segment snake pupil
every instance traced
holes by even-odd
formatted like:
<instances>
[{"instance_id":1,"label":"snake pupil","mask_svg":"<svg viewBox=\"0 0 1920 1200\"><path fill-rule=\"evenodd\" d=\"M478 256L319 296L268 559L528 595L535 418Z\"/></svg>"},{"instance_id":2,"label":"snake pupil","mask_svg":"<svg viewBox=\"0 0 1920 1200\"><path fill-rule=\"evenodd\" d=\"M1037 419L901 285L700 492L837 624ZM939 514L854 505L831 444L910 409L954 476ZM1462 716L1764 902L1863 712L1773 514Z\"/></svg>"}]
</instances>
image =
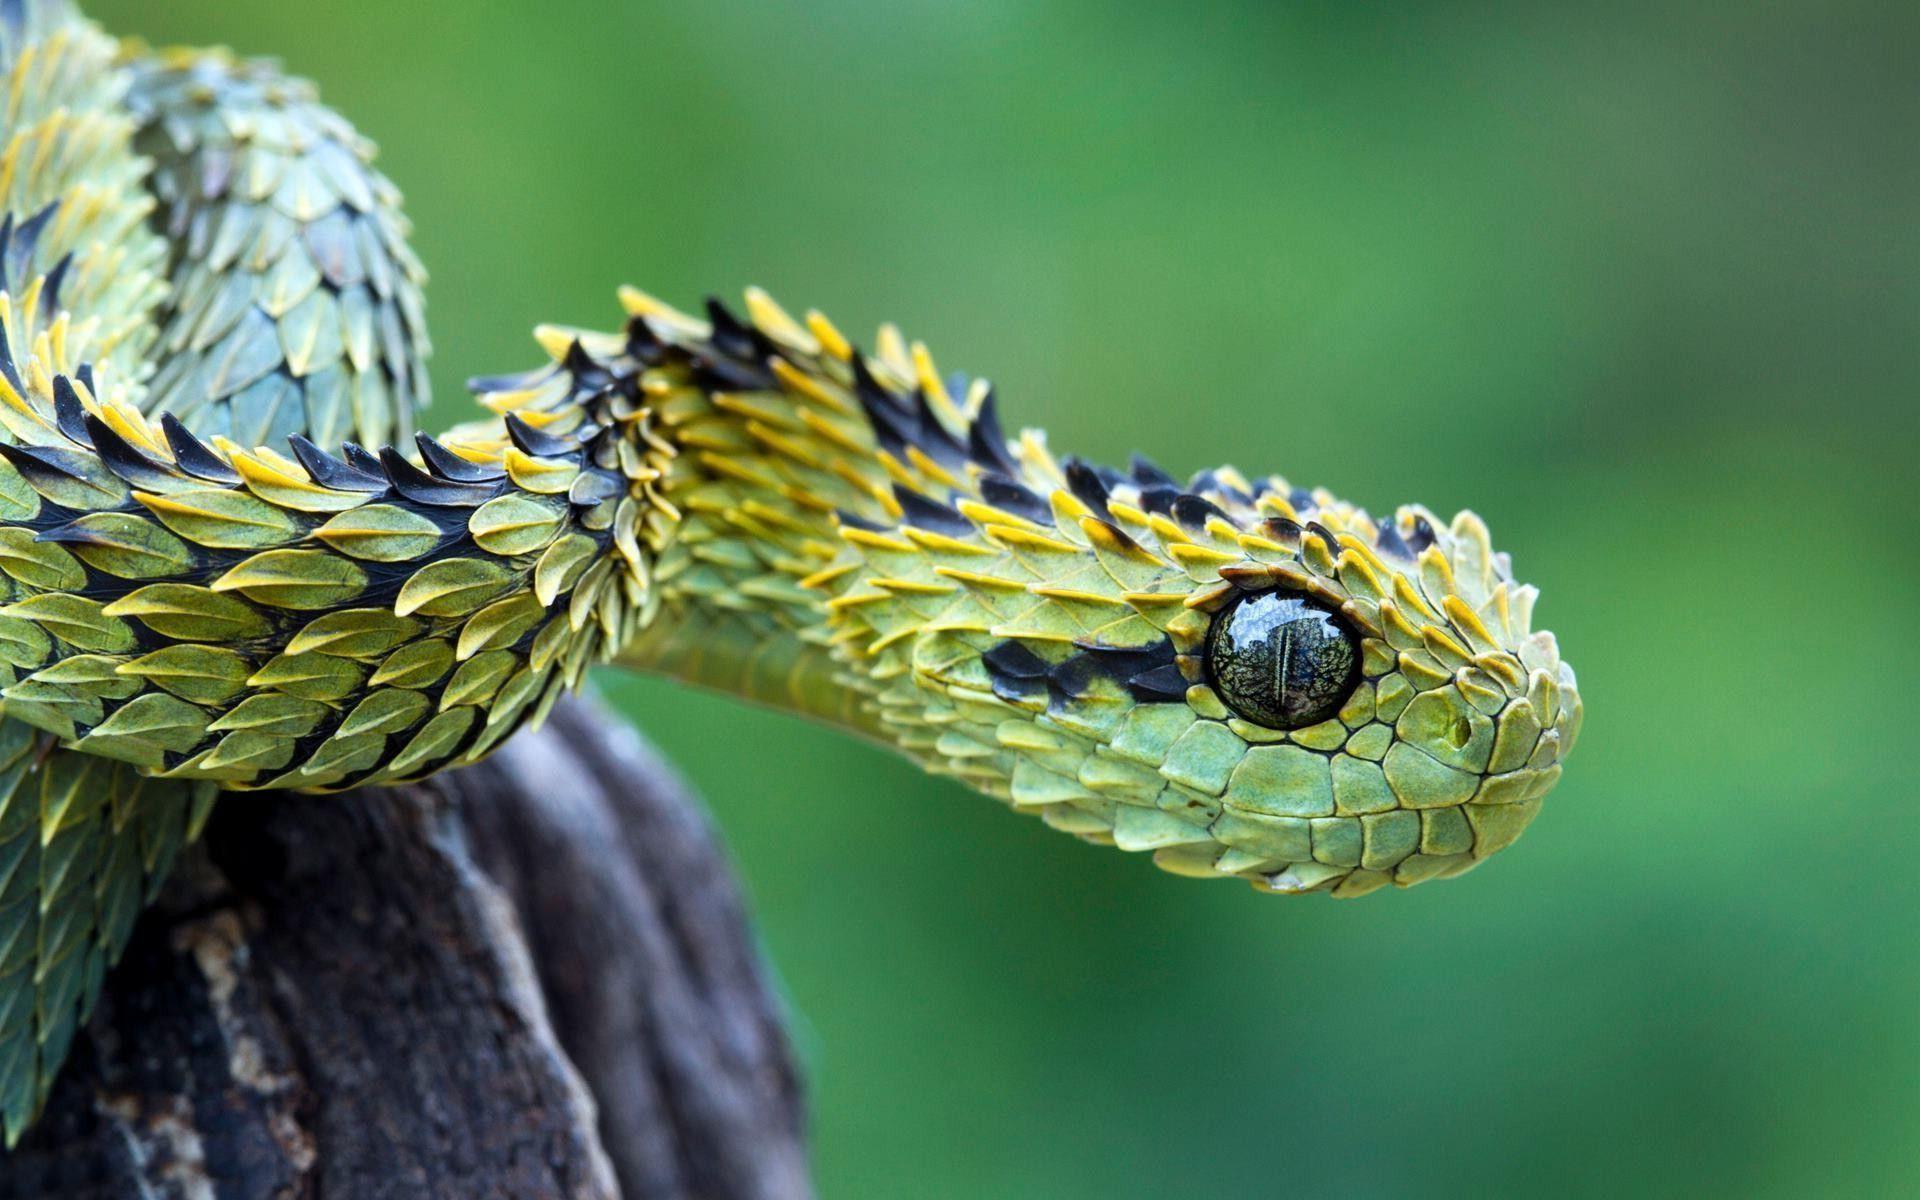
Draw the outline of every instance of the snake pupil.
<instances>
[{"instance_id":1,"label":"snake pupil","mask_svg":"<svg viewBox=\"0 0 1920 1200\"><path fill-rule=\"evenodd\" d=\"M1316 724L1335 716L1359 682L1360 658L1358 638L1330 607L1303 595L1272 591L1243 596L1216 617L1207 638L1208 666L1215 687L1226 704L1241 717L1272 729L1290 730Z\"/></svg>"}]
</instances>

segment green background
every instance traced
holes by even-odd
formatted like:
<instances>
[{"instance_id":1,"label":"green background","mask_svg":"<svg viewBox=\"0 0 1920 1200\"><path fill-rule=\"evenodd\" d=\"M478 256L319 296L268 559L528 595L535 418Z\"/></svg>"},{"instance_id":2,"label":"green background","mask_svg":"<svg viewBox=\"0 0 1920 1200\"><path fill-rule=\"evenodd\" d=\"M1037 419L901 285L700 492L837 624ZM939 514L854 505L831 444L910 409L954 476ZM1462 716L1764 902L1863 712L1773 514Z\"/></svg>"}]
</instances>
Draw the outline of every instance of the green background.
<instances>
[{"instance_id":1,"label":"green background","mask_svg":"<svg viewBox=\"0 0 1920 1200\"><path fill-rule=\"evenodd\" d=\"M709 798L746 879L811 1072L818 1179L831 1197L1569 1193L1772 1194L1908 1191L1920 1170L1920 952L1913 738L1920 527L1915 510L1920 92L1913 85L1914 10L1818 1L1749 5L1170 5L872 0L807 5L93 0L114 30L281 54L382 145L431 270L440 419L461 412L463 375L533 364L532 322L616 323L613 285L630 280L684 304L758 282L857 331L892 316L954 366L995 377L1010 418L1050 428L1054 446L1112 460L1140 446L1180 473L1222 460L1330 486L1381 511L1404 499L1484 513L1580 673L1589 721L1563 782L1521 847L1463 880L1342 904L1183 881L1048 832L860 744L654 681L606 684Z\"/></svg>"}]
</instances>

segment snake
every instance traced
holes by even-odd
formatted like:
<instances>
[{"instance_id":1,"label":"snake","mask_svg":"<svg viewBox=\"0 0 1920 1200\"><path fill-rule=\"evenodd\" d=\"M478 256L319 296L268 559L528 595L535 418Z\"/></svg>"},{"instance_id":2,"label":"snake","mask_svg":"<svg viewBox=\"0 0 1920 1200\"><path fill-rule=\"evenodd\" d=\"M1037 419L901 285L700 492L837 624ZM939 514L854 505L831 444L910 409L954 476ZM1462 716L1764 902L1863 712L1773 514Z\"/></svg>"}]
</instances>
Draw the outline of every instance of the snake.
<instances>
[{"instance_id":1,"label":"snake","mask_svg":"<svg viewBox=\"0 0 1920 1200\"><path fill-rule=\"evenodd\" d=\"M1005 432L990 383L939 369L927 348L888 324L862 349L817 311L794 316L759 289L687 313L632 287L610 332L542 326L533 370L473 379L474 418L435 438L415 429L429 392L423 273L396 187L375 168L372 145L276 63L114 39L63 0L0 0L0 565L0 1116L9 1146L31 1125L139 914L224 795L272 788L317 793L418 780L475 761L544 714L598 664L648 671L804 716L868 739L1080 839L1140 854L1182 876L1241 879L1268 893L1349 896L1461 874L1516 840L1557 781L1583 718L1574 674L1481 518L1404 505L1379 518L1328 491L1220 466L1180 480L1141 456L1119 469L1052 452L1042 431Z\"/></svg>"}]
</instances>

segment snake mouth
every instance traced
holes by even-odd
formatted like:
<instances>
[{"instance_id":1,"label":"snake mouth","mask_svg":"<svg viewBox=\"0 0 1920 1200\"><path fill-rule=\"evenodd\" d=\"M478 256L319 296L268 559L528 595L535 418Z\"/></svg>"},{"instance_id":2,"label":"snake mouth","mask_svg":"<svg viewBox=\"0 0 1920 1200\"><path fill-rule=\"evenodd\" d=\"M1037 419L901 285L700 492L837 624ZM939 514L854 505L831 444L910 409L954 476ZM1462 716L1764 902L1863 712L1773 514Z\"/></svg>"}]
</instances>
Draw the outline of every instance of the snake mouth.
<instances>
[{"instance_id":1,"label":"snake mouth","mask_svg":"<svg viewBox=\"0 0 1920 1200\"><path fill-rule=\"evenodd\" d=\"M1382 813L1317 819L1312 825L1312 860L1289 863L1277 870L1246 873L1245 878L1258 890L1282 895L1326 891L1338 898L1353 898L1391 885L1404 888L1433 879L1451 878L1466 873L1518 840L1542 809L1544 798L1559 780L1558 747L1542 747L1542 755L1531 765L1485 776L1474 798L1462 804L1428 809L1399 808Z\"/></svg>"},{"instance_id":2,"label":"snake mouth","mask_svg":"<svg viewBox=\"0 0 1920 1200\"><path fill-rule=\"evenodd\" d=\"M1208 844L1162 847L1153 851L1158 866L1180 874L1212 878L1239 877L1261 892L1290 895L1322 892L1344 898L1461 875L1517 841L1541 810L1544 798L1559 780L1562 745L1544 746L1530 765L1485 776L1474 797L1463 803L1431 808L1393 807L1382 811L1302 818L1280 817L1227 804L1210 826ZM1123 832L1115 841L1123 849L1132 848ZM1549 730L1542 742L1558 738Z\"/></svg>"},{"instance_id":3,"label":"snake mouth","mask_svg":"<svg viewBox=\"0 0 1920 1200\"><path fill-rule=\"evenodd\" d=\"M1178 837L1178 823L1122 811L1115 823L1115 843L1123 849L1152 849L1161 867L1200 878L1238 877L1262 891L1280 894L1324 892L1343 898L1462 874L1514 843L1538 815L1578 734L1583 712L1572 668L1560 659L1553 635L1540 630L1521 639L1515 648L1445 674L1423 674L1408 657L1371 644L1371 670L1339 717L1296 731L1264 734L1231 715L1207 739L1218 755L1234 734L1247 741L1217 798L1204 834L1176 844L1150 845L1152 837ZM1161 769L1181 792L1202 781L1176 741Z\"/></svg>"}]
</instances>

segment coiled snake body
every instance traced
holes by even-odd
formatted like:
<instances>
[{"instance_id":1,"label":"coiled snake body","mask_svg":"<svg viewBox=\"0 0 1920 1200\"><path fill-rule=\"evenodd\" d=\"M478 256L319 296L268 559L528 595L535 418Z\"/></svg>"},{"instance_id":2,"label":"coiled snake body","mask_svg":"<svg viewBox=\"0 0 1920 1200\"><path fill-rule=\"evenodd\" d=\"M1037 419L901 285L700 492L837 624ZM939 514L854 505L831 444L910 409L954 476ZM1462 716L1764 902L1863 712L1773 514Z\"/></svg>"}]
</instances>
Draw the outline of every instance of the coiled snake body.
<instances>
[{"instance_id":1,"label":"coiled snake body","mask_svg":"<svg viewBox=\"0 0 1920 1200\"><path fill-rule=\"evenodd\" d=\"M109 39L60 0L0 0L0 65L8 80L0 177L0 1098L9 1140L30 1121L134 919L222 790L327 790L415 779L483 756L604 660L662 672L849 727L1077 836L1140 852L1184 875L1242 877L1269 891L1351 894L1462 872L1518 836L1556 780L1581 718L1573 676L1478 518L1405 506L1381 521L1333 495L1219 468L1180 483L1142 459L1120 472L1053 455L1037 431L1005 437L985 383L938 374L928 353L887 327L867 355L817 313L796 320L759 292L694 318L631 290L620 332L539 331L549 366L472 385L488 416L436 440L412 435L426 388L421 282L393 187L370 167L371 149L304 84L216 52L150 52Z\"/></svg>"}]
</instances>

